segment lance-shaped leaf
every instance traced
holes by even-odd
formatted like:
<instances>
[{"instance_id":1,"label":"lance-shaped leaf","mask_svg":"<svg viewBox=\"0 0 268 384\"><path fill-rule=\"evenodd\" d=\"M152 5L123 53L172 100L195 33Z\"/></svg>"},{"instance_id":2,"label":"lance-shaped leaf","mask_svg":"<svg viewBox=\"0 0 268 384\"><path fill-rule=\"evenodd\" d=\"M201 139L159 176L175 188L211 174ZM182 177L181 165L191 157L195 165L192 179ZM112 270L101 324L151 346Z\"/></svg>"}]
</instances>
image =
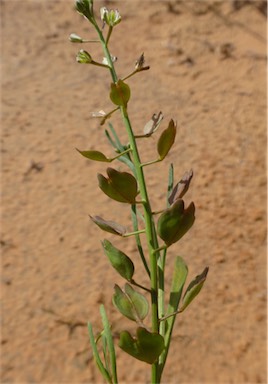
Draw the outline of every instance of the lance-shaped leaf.
<instances>
[{"instance_id":1,"label":"lance-shaped leaf","mask_svg":"<svg viewBox=\"0 0 268 384\"><path fill-rule=\"evenodd\" d=\"M119 311L121 313L129 319L140 323L147 316L149 308L147 300L143 295L133 289L132 286L126 283L124 288L124 292L117 284L114 288L115 292L112 299L115 306Z\"/></svg>"},{"instance_id":2,"label":"lance-shaped leaf","mask_svg":"<svg viewBox=\"0 0 268 384\"><path fill-rule=\"evenodd\" d=\"M166 244L168 246L176 242L186 234L186 233L192 226L194 222L195 218L195 207L193 201L185 210L183 200L179 199L169 208L166 209L161 215L158 220L157 230L160 237Z\"/></svg>"},{"instance_id":3,"label":"lance-shaped leaf","mask_svg":"<svg viewBox=\"0 0 268 384\"><path fill-rule=\"evenodd\" d=\"M102 175L98 173L99 186L102 191L108 196L113 199L119 202L133 204L135 203L135 199L138 193L138 187L137 182L134 176L129 173L125 172L120 172L112 168L108 168L107 171L108 179Z\"/></svg>"},{"instance_id":4,"label":"lance-shaped leaf","mask_svg":"<svg viewBox=\"0 0 268 384\"><path fill-rule=\"evenodd\" d=\"M175 262L171 287L169 303L168 307L167 314L168 315L176 311L177 311L181 297L183 288L188 274L188 268L185 262L182 257L178 256L177 256L175 260Z\"/></svg>"},{"instance_id":5,"label":"lance-shaped leaf","mask_svg":"<svg viewBox=\"0 0 268 384\"><path fill-rule=\"evenodd\" d=\"M139 360L143 361L149 364L153 364L163 351L164 347L164 339L161 335L156 333L152 333L148 331L142 327L138 327L136 333L136 338L133 338L128 331L124 331L120 333L119 347L127 353L132 356Z\"/></svg>"},{"instance_id":6,"label":"lance-shaped leaf","mask_svg":"<svg viewBox=\"0 0 268 384\"><path fill-rule=\"evenodd\" d=\"M116 358L114 344L111 331L111 326L108 320L104 305L100 305L100 311L102 319L103 327L104 327L102 336L103 344L103 350L105 358L106 366L106 368L112 378L112 383L118 383L117 379Z\"/></svg>"},{"instance_id":7,"label":"lance-shaped leaf","mask_svg":"<svg viewBox=\"0 0 268 384\"><path fill-rule=\"evenodd\" d=\"M160 124L164 117L161 111L157 114L153 114L152 118L148 121L144 127L144 135L149 137L150 136L157 130Z\"/></svg>"},{"instance_id":8,"label":"lance-shaped leaf","mask_svg":"<svg viewBox=\"0 0 268 384\"><path fill-rule=\"evenodd\" d=\"M176 317L175 315L171 316L170 315L174 314L178 309L179 303L181 298L182 292L187 276L188 272L188 268L184 260L178 255L175 260L173 275L170 293L169 304L167 310L166 316L170 316L166 320L166 327L164 339L165 339L165 351L161 357L162 361L161 362L164 368L165 363L168 353L170 345L172 333Z\"/></svg>"},{"instance_id":9,"label":"lance-shaped leaf","mask_svg":"<svg viewBox=\"0 0 268 384\"><path fill-rule=\"evenodd\" d=\"M206 279L209 269L207 266L200 275L197 275L195 279L188 286L184 295L182 305L180 309L180 312L184 311L196 296L198 295L202 288Z\"/></svg>"},{"instance_id":10,"label":"lance-shaped leaf","mask_svg":"<svg viewBox=\"0 0 268 384\"><path fill-rule=\"evenodd\" d=\"M181 180L176 184L171 193L168 199L169 204L171 205L177 200L182 198L185 194L188 191L191 180L193 176L193 171L191 170L186 172L185 172Z\"/></svg>"},{"instance_id":11,"label":"lance-shaped leaf","mask_svg":"<svg viewBox=\"0 0 268 384\"><path fill-rule=\"evenodd\" d=\"M110 162L114 159L107 158L102 152L95 150L80 151L79 149L76 150L83 156L91 160L93 160L103 162Z\"/></svg>"},{"instance_id":12,"label":"lance-shaped leaf","mask_svg":"<svg viewBox=\"0 0 268 384\"><path fill-rule=\"evenodd\" d=\"M121 236L123 236L127 231L126 227L112 221L109 221L105 220L99 216L90 216L91 220L103 230L110 233Z\"/></svg>"},{"instance_id":13,"label":"lance-shaped leaf","mask_svg":"<svg viewBox=\"0 0 268 384\"><path fill-rule=\"evenodd\" d=\"M173 120L171 119L169 123L168 128L163 131L158 141L157 148L160 160L163 160L166 156L174 143L176 135L176 126Z\"/></svg>"},{"instance_id":14,"label":"lance-shaped leaf","mask_svg":"<svg viewBox=\"0 0 268 384\"><path fill-rule=\"evenodd\" d=\"M111 83L110 98L113 103L118 106L121 106L126 107L128 102L129 101L131 92L130 91L130 87L124 82L120 79L115 83Z\"/></svg>"},{"instance_id":15,"label":"lance-shaped leaf","mask_svg":"<svg viewBox=\"0 0 268 384\"><path fill-rule=\"evenodd\" d=\"M123 252L112 245L109 241L105 239L102 243L103 248L105 253L109 259L114 269L124 278L129 281L132 279L134 272L134 265L131 259Z\"/></svg>"},{"instance_id":16,"label":"lance-shaped leaf","mask_svg":"<svg viewBox=\"0 0 268 384\"><path fill-rule=\"evenodd\" d=\"M111 382L112 379L109 372L108 371L105 367L101 359L98 351L97 344L95 340L91 323L88 323L88 329L91 347L92 347L93 354L96 364L102 375L107 382Z\"/></svg>"}]
</instances>

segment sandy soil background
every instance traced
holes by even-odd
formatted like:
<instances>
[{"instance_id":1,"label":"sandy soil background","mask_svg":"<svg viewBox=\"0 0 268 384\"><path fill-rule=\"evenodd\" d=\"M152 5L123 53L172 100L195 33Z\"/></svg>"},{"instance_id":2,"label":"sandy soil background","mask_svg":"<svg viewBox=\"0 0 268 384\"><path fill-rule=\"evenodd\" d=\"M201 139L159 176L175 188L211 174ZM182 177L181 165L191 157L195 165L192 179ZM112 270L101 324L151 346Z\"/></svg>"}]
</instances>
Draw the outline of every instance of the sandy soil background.
<instances>
[{"instance_id":1,"label":"sandy soil background","mask_svg":"<svg viewBox=\"0 0 268 384\"><path fill-rule=\"evenodd\" d=\"M96 9L104 5L120 9L123 20L112 35L111 52L118 57L117 68L121 76L127 75L142 51L151 70L129 80L133 97L128 107L135 131L139 134L152 114L161 110L165 114L164 129L172 116L178 123L178 135L173 149L164 163L146 169L152 204L155 210L163 208L169 163L174 162L176 181L191 167L194 171L194 178L186 199L187 203L194 199L196 207L196 224L179 243L171 247L167 269L170 277L175 254L183 256L189 265L189 278L194 278L207 264L210 268L208 279L200 296L177 320L173 342L163 381L167 383L252 383L266 383L266 100L266 3L261 1L128 1L96 2ZM90 118L91 111L111 109L108 93L110 78L105 70L75 63L75 57L80 46L69 43L68 37L73 31L87 39L96 37L87 22L75 12L71 1L1 1L2 55L2 235L1 239L2 255L2 383L101 383L102 379L93 363L85 324L90 319L96 331L100 330L99 304L104 303L116 333L123 329L134 330L135 325L123 319L111 304L114 283L124 283L109 265L102 251L100 241L105 237L121 248L134 259L137 268L136 278L141 283L148 284L132 242L128 239L120 240L99 230L89 219L88 214L96 215L128 225L129 221L128 207L110 200L97 187L96 172L105 172L105 164L86 161L74 149L100 149L111 157L113 153L97 120ZM148 383L150 379L149 366L128 356L117 348L120 383ZM144 161L155 158L157 138L142 141L141 154ZM101 60L102 54L98 45L86 47L96 59ZM125 139L121 121L116 115L111 121Z\"/></svg>"}]
</instances>

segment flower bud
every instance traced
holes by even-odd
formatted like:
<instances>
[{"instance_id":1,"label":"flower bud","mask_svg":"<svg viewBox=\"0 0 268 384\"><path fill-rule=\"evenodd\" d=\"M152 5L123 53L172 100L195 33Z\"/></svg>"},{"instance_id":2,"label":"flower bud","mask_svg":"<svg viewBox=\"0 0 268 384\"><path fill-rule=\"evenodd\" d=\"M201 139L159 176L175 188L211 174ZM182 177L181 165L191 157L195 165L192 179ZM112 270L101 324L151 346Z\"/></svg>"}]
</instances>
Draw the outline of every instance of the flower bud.
<instances>
[{"instance_id":1,"label":"flower bud","mask_svg":"<svg viewBox=\"0 0 268 384\"><path fill-rule=\"evenodd\" d=\"M76 0L76 10L81 14L87 18L91 23L94 18L93 9L93 0Z\"/></svg>"},{"instance_id":2,"label":"flower bud","mask_svg":"<svg viewBox=\"0 0 268 384\"><path fill-rule=\"evenodd\" d=\"M72 33L71 35L70 33L69 40L73 43L83 43L83 39L78 35L74 33Z\"/></svg>"},{"instance_id":3,"label":"flower bud","mask_svg":"<svg viewBox=\"0 0 268 384\"><path fill-rule=\"evenodd\" d=\"M86 51L82 49L78 52L78 53L76 57L76 59L78 63L83 63L88 64L93 62L91 55Z\"/></svg>"}]
</instances>

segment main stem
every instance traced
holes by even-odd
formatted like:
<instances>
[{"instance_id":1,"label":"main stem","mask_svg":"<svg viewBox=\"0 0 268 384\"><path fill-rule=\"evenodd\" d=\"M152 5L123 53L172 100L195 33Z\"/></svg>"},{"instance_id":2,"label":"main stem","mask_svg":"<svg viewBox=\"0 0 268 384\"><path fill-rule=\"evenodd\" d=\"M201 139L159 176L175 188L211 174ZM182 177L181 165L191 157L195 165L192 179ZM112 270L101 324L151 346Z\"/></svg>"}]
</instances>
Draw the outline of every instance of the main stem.
<instances>
[{"instance_id":1,"label":"main stem","mask_svg":"<svg viewBox=\"0 0 268 384\"><path fill-rule=\"evenodd\" d=\"M146 231L146 235L149 253L150 265L151 300L152 332L157 333L159 332L158 309L158 285L157 260L158 254L155 250L159 248L155 231L152 212L147 191L144 174L140 159L139 154L128 113L126 107L122 106L120 109L123 121L127 131L130 147L132 151L133 162L136 170L140 193L144 209L144 214ZM104 53L109 65L112 79L115 84L118 78L115 70L107 44L100 29L96 22L95 27L101 41ZM152 366L151 382L155 384L159 383L158 371L159 371L158 359Z\"/></svg>"},{"instance_id":2,"label":"main stem","mask_svg":"<svg viewBox=\"0 0 268 384\"><path fill-rule=\"evenodd\" d=\"M126 107L121 107L121 112L122 116L128 135L130 145L132 152L133 161L137 174L138 184L139 182L140 193L144 209L144 214L146 231L146 235L148 247L150 258L150 273L151 291L151 295L152 327L152 332L158 333L159 329L158 318L158 285L157 262L157 255L154 251L159 247L155 240L154 231L154 225L152 217L152 212L148 196L143 170L140 159L139 154L129 118ZM158 361L152 365L152 375L151 379L154 384L159 383L158 376Z\"/></svg>"}]
</instances>

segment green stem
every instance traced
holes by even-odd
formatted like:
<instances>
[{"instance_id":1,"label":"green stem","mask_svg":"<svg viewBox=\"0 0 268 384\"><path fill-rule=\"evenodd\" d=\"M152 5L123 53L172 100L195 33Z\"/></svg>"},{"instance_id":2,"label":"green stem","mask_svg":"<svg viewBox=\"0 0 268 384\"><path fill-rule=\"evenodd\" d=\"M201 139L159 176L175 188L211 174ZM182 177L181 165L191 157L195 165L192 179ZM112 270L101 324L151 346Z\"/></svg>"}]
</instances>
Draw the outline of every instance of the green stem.
<instances>
[{"instance_id":1,"label":"green stem","mask_svg":"<svg viewBox=\"0 0 268 384\"><path fill-rule=\"evenodd\" d=\"M155 251L158 247L157 239L155 235L154 223L152 216L152 212L149 200L143 171L135 138L132 129L127 110L124 106L120 107L120 108L123 121L126 128L132 153L133 161L135 167L140 190L140 194L143 202L145 223L147 242L149 251L150 265L151 295L152 309L151 307L152 319L152 332L158 333L159 329L158 312L158 296L157 298L158 286L157 255ZM99 35L103 47L104 53L107 59L109 65L112 78L114 83L116 83L118 78L112 62L110 54L107 45L99 28L96 25L96 29ZM152 365L152 374L151 378L153 384L158 383L158 361Z\"/></svg>"},{"instance_id":2,"label":"green stem","mask_svg":"<svg viewBox=\"0 0 268 384\"><path fill-rule=\"evenodd\" d=\"M134 163L135 168L144 210L144 214L146 233L147 243L149 252L150 268L151 298L152 333L159 333L158 302L158 272L157 259L160 254L156 251L159 247L151 208L148 195L142 166L131 124L126 107L122 106L120 108L123 121L128 135L130 147L132 151L133 165ZM104 53L109 65L113 82L116 83L118 79L111 57L107 44L100 29L96 23L94 23L97 32L101 41ZM154 384L159 383L159 364L157 360L152 366L151 377L151 382Z\"/></svg>"},{"instance_id":3,"label":"green stem","mask_svg":"<svg viewBox=\"0 0 268 384\"><path fill-rule=\"evenodd\" d=\"M107 35L106 40L106 44L108 47L108 43L112 33L113 27L109 26L108 34Z\"/></svg>"},{"instance_id":4,"label":"green stem","mask_svg":"<svg viewBox=\"0 0 268 384\"><path fill-rule=\"evenodd\" d=\"M109 67L112 79L115 84L117 81L117 76L110 53L108 47L101 30L100 29L97 23L94 20L94 26L98 34L104 53L105 56L108 62Z\"/></svg>"},{"instance_id":5,"label":"green stem","mask_svg":"<svg viewBox=\"0 0 268 384\"><path fill-rule=\"evenodd\" d=\"M137 247L142 261L146 271L150 279L150 269L149 269L147 261L144 254L143 249L140 238L139 234L136 232L139 230L138 226L137 213L136 204L132 205L131 213L133 226L134 231L136 231L135 238Z\"/></svg>"}]
</instances>

